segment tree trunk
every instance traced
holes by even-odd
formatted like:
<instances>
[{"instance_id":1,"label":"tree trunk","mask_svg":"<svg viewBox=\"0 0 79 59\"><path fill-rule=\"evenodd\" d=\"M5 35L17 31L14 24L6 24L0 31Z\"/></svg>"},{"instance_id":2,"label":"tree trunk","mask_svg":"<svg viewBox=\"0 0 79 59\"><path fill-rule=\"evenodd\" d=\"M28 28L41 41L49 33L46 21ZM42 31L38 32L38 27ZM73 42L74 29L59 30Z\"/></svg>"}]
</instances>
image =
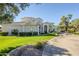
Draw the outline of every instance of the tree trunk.
<instances>
[{"instance_id":1,"label":"tree trunk","mask_svg":"<svg viewBox=\"0 0 79 59\"><path fill-rule=\"evenodd\" d=\"M65 32L68 32L68 24L65 28Z\"/></svg>"}]
</instances>

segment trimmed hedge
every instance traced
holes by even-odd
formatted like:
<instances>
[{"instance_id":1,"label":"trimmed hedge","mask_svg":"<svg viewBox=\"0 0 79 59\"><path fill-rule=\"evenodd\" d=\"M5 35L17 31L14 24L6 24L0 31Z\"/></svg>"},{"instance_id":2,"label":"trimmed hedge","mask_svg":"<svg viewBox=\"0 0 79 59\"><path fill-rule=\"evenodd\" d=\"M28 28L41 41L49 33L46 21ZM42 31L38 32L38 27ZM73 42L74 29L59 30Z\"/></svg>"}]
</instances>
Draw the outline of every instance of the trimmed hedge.
<instances>
[{"instance_id":1,"label":"trimmed hedge","mask_svg":"<svg viewBox=\"0 0 79 59\"><path fill-rule=\"evenodd\" d=\"M20 31L19 36L24 36L25 34L25 32L21 32Z\"/></svg>"},{"instance_id":2,"label":"trimmed hedge","mask_svg":"<svg viewBox=\"0 0 79 59\"><path fill-rule=\"evenodd\" d=\"M28 36L32 36L32 32L26 32L25 35Z\"/></svg>"},{"instance_id":3,"label":"trimmed hedge","mask_svg":"<svg viewBox=\"0 0 79 59\"><path fill-rule=\"evenodd\" d=\"M35 35L33 36L38 35L38 32L19 32L21 33L15 32L11 32L13 36L14 34L15 36L19 34L19 36L32 36ZM8 32L0 32L0 35L3 36L7 36L8 34Z\"/></svg>"},{"instance_id":4,"label":"trimmed hedge","mask_svg":"<svg viewBox=\"0 0 79 59\"><path fill-rule=\"evenodd\" d=\"M38 35L38 32L33 32L33 35Z\"/></svg>"},{"instance_id":5,"label":"trimmed hedge","mask_svg":"<svg viewBox=\"0 0 79 59\"><path fill-rule=\"evenodd\" d=\"M11 32L12 34L13 35L18 35L18 31L19 30L15 29Z\"/></svg>"},{"instance_id":6,"label":"trimmed hedge","mask_svg":"<svg viewBox=\"0 0 79 59\"><path fill-rule=\"evenodd\" d=\"M20 32L19 35L22 36L27 36L38 35L38 33L36 32Z\"/></svg>"},{"instance_id":7,"label":"trimmed hedge","mask_svg":"<svg viewBox=\"0 0 79 59\"><path fill-rule=\"evenodd\" d=\"M43 33L40 35L49 36L58 36L60 34L56 32L51 32L53 33L49 33L47 34Z\"/></svg>"},{"instance_id":8,"label":"trimmed hedge","mask_svg":"<svg viewBox=\"0 0 79 59\"><path fill-rule=\"evenodd\" d=\"M0 32L0 35L3 36L7 36L8 34L8 32Z\"/></svg>"},{"instance_id":9,"label":"trimmed hedge","mask_svg":"<svg viewBox=\"0 0 79 59\"><path fill-rule=\"evenodd\" d=\"M14 35L18 35L18 33L16 32L11 32L13 36Z\"/></svg>"},{"instance_id":10,"label":"trimmed hedge","mask_svg":"<svg viewBox=\"0 0 79 59\"><path fill-rule=\"evenodd\" d=\"M33 34L30 32L20 32L19 35L22 36L31 36Z\"/></svg>"}]
</instances>

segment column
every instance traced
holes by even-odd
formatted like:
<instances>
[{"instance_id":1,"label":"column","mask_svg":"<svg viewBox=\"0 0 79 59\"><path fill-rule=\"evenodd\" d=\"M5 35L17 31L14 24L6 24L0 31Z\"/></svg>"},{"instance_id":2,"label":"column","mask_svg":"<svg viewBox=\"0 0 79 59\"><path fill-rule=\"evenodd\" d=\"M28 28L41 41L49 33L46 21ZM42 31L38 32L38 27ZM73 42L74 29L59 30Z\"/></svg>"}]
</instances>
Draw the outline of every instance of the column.
<instances>
[{"instance_id":1,"label":"column","mask_svg":"<svg viewBox=\"0 0 79 59\"><path fill-rule=\"evenodd\" d=\"M47 33L49 33L49 25L47 25Z\"/></svg>"},{"instance_id":2,"label":"column","mask_svg":"<svg viewBox=\"0 0 79 59\"><path fill-rule=\"evenodd\" d=\"M11 35L11 28L9 27L8 31L8 35Z\"/></svg>"},{"instance_id":3,"label":"column","mask_svg":"<svg viewBox=\"0 0 79 59\"><path fill-rule=\"evenodd\" d=\"M44 23L43 25L43 34L44 32Z\"/></svg>"},{"instance_id":4,"label":"column","mask_svg":"<svg viewBox=\"0 0 79 59\"><path fill-rule=\"evenodd\" d=\"M24 25L22 25L22 32L24 32Z\"/></svg>"},{"instance_id":5,"label":"column","mask_svg":"<svg viewBox=\"0 0 79 59\"><path fill-rule=\"evenodd\" d=\"M39 25L38 27L38 36L39 34Z\"/></svg>"},{"instance_id":6,"label":"column","mask_svg":"<svg viewBox=\"0 0 79 59\"><path fill-rule=\"evenodd\" d=\"M8 31L8 35L12 35L12 32L11 34L12 30L11 26L9 26Z\"/></svg>"}]
</instances>

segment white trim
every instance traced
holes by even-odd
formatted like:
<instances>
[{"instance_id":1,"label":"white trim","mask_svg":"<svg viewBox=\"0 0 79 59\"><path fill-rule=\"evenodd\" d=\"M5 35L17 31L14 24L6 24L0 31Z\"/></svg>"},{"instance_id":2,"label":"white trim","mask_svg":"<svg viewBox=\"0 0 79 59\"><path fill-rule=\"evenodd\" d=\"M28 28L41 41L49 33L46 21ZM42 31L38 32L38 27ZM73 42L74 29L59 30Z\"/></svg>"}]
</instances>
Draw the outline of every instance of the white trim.
<instances>
[{"instance_id":1,"label":"white trim","mask_svg":"<svg viewBox=\"0 0 79 59\"><path fill-rule=\"evenodd\" d=\"M39 34L39 25L38 27L38 36Z\"/></svg>"},{"instance_id":2,"label":"white trim","mask_svg":"<svg viewBox=\"0 0 79 59\"><path fill-rule=\"evenodd\" d=\"M24 32L24 26L22 26L22 32Z\"/></svg>"},{"instance_id":3,"label":"white trim","mask_svg":"<svg viewBox=\"0 0 79 59\"><path fill-rule=\"evenodd\" d=\"M49 25L47 25L47 33L49 33Z\"/></svg>"}]
</instances>

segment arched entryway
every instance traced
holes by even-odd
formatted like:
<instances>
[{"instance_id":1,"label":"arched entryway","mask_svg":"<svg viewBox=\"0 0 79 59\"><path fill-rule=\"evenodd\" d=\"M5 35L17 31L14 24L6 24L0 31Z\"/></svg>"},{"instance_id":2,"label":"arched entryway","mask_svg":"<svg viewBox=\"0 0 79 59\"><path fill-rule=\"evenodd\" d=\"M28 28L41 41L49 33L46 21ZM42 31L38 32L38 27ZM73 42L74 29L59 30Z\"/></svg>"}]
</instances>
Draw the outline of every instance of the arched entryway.
<instances>
[{"instance_id":1,"label":"arched entryway","mask_svg":"<svg viewBox=\"0 0 79 59\"><path fill-rule=\"evenodd\" d=\"M44 33L47 33L47 25L44 25Z\"/></svg>"}]
</instances>

